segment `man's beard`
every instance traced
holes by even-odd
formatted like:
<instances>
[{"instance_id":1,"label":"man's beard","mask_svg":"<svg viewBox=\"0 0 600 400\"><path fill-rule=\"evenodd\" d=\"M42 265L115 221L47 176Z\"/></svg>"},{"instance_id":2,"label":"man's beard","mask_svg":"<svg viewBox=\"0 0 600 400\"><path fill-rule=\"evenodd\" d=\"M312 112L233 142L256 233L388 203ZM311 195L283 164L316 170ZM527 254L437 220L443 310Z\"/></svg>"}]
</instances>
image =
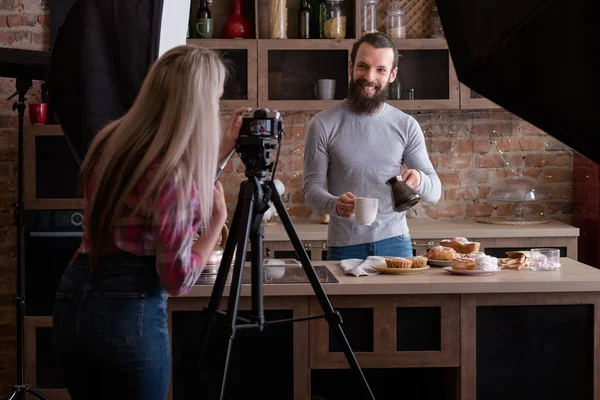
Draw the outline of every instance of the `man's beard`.
<instances>
[{"instance_id":1,"label":"man's beard","mask_svg":"<svg viewBox=\"0 0 600 400\"><path fill-rule=\"evenodd\" d=\"M370 115L374 114L388 98L388 92L389 84L382 88L378 83L370 84L364 79L360 77L356 82L352 75L348 88L348 100L347 102L350 109L354 112L359 114ZM370 86L375 88L375 94L371 97L364 95L359 88L365 85Z\"/></svg>"}]
</instances>

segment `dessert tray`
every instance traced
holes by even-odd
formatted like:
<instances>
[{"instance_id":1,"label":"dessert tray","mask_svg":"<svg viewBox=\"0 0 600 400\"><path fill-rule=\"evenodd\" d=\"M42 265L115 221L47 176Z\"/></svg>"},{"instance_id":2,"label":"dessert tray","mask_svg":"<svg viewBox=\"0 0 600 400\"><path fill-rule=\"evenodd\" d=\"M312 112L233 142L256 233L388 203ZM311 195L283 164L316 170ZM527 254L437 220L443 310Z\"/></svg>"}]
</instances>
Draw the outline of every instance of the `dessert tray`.
<instances>
[{"instance_id":1,"label":"dessert tray","mask_svg":"<svg viewBox=\"0 0 600 400\"><path fill-rule=\"evenodd\" d=\"M451 267L452 266L447 266L442 269L452 274L461 275L480 275L478 276L487 275L491 275L501 271L501 269L493 270L456 270Z\"/></svg>"},{"instance_id":2,"label":"dessert tray","mask_svg":"<svg viewBox=\"0 0 600 400\"><path fill-rule=\"evenodd\" d=\"M415 274L420 273L430 268L428 264L424 267L420 268L389 268L386 263L376 263L371 265L371 267L385 274L394 274L398 275L407 274Z\"/></svg>"}]
</instances>

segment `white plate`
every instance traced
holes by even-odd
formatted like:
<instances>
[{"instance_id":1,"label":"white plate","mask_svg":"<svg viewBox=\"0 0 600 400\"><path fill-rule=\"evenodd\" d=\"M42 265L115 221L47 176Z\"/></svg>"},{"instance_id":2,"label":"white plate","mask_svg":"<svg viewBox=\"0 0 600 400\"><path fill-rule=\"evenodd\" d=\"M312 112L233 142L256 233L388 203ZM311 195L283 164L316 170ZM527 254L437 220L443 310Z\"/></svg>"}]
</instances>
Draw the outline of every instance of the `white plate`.
<instances>
[{"instance_id":1,"label":"white plate","mask_svg":"<svg viewBox=\"0 0 600 400\"><path fill-rule=\"evenodd\" d=\"M500 271L500 269L494 271L484 270L454 270L450 265L449 267L445 267L442 269L450 273L460 275L490 275L496 273Z\"/></svg>"},{"instance_id":2,"label":"white plate","mask_svg":"<svg viewBox=\"0 0 600 400\"><path fill-rule=\"evenodd\" d=\"M427 263L432 266L441 267L451 266L452 260L440 260L428 259Z\"/></svg>"},{"instance_id":3,"label":"white plate","mask_svg":"<svg viewBox=\"0 0 600 400\"><path fill-rule=\"evenodd\" d=\"M430 268L428 264L424 267L420 268L405 268L407 269L399 268L388 268L386 263L377 263L370 266L375 269L385 274L395 274L399 275L404 274L416 274L424 271Z\"/></svg>"}]
</instances>

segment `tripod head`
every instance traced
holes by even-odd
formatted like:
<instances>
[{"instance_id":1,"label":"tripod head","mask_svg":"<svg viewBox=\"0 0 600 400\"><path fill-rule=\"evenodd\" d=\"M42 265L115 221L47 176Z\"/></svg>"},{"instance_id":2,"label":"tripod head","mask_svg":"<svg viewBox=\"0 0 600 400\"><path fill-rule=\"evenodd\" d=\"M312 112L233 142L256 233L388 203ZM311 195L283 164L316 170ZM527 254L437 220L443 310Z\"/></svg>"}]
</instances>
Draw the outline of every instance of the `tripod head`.
<instances>
[{"instance_id":1,"label":"tripod head","mask_svg":"<svg viewBox=\"0 0 600 400\"><path fill-rule=\"evenodd\" d=\"M246 168L245 175L248 177L257 177L261 181L268 176L270 171L274 174L279 156L280 144L284 131L283 123L278 111L258 108L253 112L250 111L242 114L242 123L239 136L237 140L236 150L240 155L240 157ZM278 150L275 162L273 162L273 150Z\"/></svg>"}]
</instances>

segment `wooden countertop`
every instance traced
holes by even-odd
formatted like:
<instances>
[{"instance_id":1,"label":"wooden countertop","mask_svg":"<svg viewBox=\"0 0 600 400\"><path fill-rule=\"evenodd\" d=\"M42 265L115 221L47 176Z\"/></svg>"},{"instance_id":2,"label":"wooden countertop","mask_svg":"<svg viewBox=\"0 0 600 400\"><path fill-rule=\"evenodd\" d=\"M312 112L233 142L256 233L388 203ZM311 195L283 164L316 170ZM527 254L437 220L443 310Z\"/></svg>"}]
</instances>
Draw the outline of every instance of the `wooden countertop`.
<instances>
[{"instance_id":1,"label":"wooden countertop","mask_svg":"<svg viewBox=\"0 0 600 400\"><path fill-rule=\"evenodd\" d=\"M383 274L358 277L344 275L338 262L330 261L314 262L314 265L326 265L340 283L322 284L328 295L427 294L508 293L559 292L577 292L600 291L600 270L568 258L561 258L561 268L555 271L503 270L489 276L463 276L453 275L438 267L432 267L422 273L413 275L389 275ZM301 284L263 284L263 296L298 296L315 295L312 286L307 283ZM210 297L213 285L197 285L186 296L191 297ZM241 296L250 296L251 285L242 285ZM224 296L229 293L229 286L226 285Z\"/></svg>"},{"instance_id":2,"label":"wooden countertop","mask_svg":"<svg viewBox=\"0 0 600 400\"><path fill-rule=\"evenodd\" d=\"M579 228L558 221L552 220L548 223L532 225L500 225L479 223L472 219L426 220L408 220L408 225L412 239L440 239L458 236L465 237L469 239L498 238L516 238L521 237L525 238L542 237L579 237ZM303 222L294 222L294 227L301 241L327 241L328 225L319 223L301 221ZM283 225L280 223L275 225L263 225L265 234L264 241L288 241L289 237Z\"/></svg>"}]
</instances>

